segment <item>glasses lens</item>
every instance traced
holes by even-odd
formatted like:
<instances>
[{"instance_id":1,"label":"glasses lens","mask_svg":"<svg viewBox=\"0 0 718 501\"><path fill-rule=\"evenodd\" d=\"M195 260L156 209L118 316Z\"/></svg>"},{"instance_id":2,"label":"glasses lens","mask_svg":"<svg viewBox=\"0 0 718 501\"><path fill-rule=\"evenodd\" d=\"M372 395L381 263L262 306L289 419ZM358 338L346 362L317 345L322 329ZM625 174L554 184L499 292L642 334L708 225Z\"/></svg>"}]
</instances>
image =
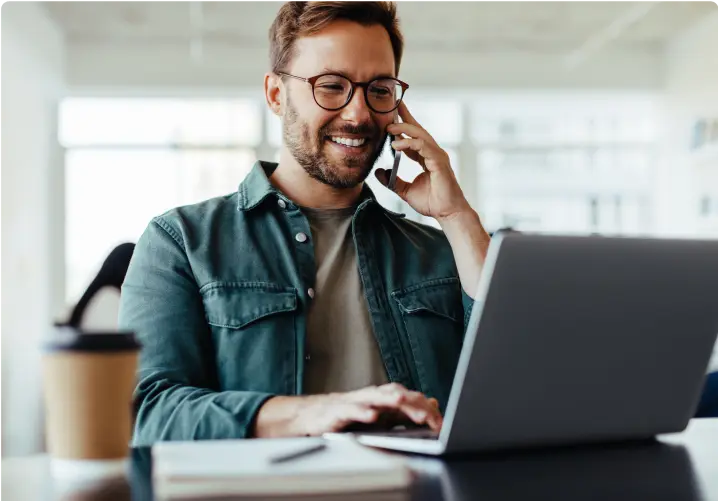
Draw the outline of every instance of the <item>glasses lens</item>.
<instances>
[{"instance_id":1,"label":"glasses lens","mask_svg":"<svg viewBox=\"0 0 718 501\"><path fill-rule=\"evenodd\" d=\"M369 101L369 105L377 112L389 112L396 108L402 97L403 93L403 89L400 83L394 79L378 79L371 82L367 90L367 96Z\"/></svg>"},{"instance_id":2,"label":"glasses lens","mask_svg":"<svg viewBox=\"0 0 718 501\"><path fill-rule=\"evenodd\" d=\"M351 91L351 82L347 79L339 75L323 75L314 83L314 95L317 102L320 106L329 109L336 109L340 108L346 104L349 95Z\"/></svg>"}]
</instances>

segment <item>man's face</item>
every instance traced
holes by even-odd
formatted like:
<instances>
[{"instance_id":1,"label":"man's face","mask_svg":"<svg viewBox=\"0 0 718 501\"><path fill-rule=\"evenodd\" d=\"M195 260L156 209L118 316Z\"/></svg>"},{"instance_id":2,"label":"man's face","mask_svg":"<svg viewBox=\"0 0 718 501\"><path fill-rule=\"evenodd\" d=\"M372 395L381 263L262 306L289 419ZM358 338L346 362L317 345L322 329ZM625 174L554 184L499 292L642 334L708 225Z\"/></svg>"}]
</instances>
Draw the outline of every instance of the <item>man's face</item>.
<instances>
[{"instance_id":1,"label":"man's face","mask_svg":"<svg viewBox=\"0 0 718 501\"><path fill-rule=\"evenodd\" d=\"M371 171L382 150L386 137L386 128L393 120L396 112L382 114L374 112L366 103L362 88L357 87L351 101L342 109L335 111L324 110L314 101L311 85L285 76L284 82L288 92L285 96L285 110L283 124L284 141L291 154L310 176L335 188L352 188L364 181ZM379 25L367 26L345 21L336 21L315 35L297 40L295 56L287 73L306 78L329 72L341 74L355 82L367 82L379 76L395 76L395 63L388 32ZM364 141L360 146L348 146L334 141L341 138Z\"/></svg>"}]
</instances>

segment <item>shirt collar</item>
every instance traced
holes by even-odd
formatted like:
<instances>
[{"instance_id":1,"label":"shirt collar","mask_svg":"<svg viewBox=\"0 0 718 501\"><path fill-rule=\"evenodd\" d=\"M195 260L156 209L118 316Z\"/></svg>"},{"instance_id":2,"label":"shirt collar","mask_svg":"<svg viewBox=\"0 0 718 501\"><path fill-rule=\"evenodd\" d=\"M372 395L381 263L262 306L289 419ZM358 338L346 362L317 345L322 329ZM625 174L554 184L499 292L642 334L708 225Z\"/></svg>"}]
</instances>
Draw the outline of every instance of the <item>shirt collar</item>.
<instances>
[{"instance_id":1,"label":"shirt collar","mask_svg":"<svg viewBox=\"0 0 718 501\"><path fill-rule=\"evenodd\" d=\"M279 197L279 192L269 181L269 177L278 165L278 163L262 161L261 160L256 162L251 170L239 186L238 191L238 205L237 209L241 211L248 211L258 206L271 194ZM281 197L288 201L284 195Z\"/></svg>"},{"instance_id":2,"label":"shirt collar","mask_svg":"<svg viewBox=\"0 0 718 501\"><path fill-rule=\"evenodd\" d=\"M282 199L287 203L293 203L290 199L271 184L269 178L274 171L278 167L278 163L263 161L256 162L251 170L239 186L238 191L238 203L237 210L242 211L249 211L257 207L270 195ZM385 208L379 204L372 191L365 182L358 203L359 208L368 205L375 205L383 211L398 217L405 217L405 215L396 213Z\"/></svg>"}]
</instances>

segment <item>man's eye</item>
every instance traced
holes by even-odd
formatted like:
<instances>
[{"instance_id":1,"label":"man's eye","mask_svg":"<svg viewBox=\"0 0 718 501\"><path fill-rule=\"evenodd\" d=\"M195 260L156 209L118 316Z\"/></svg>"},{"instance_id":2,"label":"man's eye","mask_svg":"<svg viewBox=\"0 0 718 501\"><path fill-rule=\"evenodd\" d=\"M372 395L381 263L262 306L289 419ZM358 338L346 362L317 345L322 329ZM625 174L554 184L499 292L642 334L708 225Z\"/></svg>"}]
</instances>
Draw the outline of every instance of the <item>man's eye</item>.
<instances>
[{"instance_id":1,"label":"man's eye","mask_svg":"<svg viewBox=\"0 0 718 501\"><path fill-rule=\"evenodd\" d=\"M320 87L321 90L334 91L338 91L340 92L344 90L343 86L339 84L322 84Z\"/></svg>"}]
</instances>

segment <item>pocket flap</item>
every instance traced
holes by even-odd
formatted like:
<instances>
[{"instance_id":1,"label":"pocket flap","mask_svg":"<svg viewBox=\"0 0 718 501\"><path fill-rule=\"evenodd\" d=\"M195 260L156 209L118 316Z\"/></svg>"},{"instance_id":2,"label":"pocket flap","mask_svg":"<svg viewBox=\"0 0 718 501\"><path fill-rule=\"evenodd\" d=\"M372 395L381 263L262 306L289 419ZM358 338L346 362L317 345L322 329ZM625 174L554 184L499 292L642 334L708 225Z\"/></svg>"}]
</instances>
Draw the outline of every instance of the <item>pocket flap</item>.
<instances>
[{"instance_id":1,"label":"pocket flap","mask_svg":"<svg viewBox=\"0 0 718 501\"><path fill-rule=\"evenodd\" d=\"M453 278L436 279L411 286L401 290L392 292L392 296L397 302L404 313L409 314L416 314L422 312L428 312L451 319L457 322L463 322L463 308L461 300L461 292L459 278Z\"/></svg>"},{"instance_id":2,"label":"pocket flap","mask_svg":"<svg viewBox=\"0 0 718 501\"><path fill-rule=\"evenodd\" d=\"M215 326L238 329L246 326L264 317L279 313L297 310L297 298L296 289L289 287L283 287L268 283L254 282L243 283L239 282L219 283L215 282L202 288L201 292L208 323Z\"/></svg>"}]
</instances>

